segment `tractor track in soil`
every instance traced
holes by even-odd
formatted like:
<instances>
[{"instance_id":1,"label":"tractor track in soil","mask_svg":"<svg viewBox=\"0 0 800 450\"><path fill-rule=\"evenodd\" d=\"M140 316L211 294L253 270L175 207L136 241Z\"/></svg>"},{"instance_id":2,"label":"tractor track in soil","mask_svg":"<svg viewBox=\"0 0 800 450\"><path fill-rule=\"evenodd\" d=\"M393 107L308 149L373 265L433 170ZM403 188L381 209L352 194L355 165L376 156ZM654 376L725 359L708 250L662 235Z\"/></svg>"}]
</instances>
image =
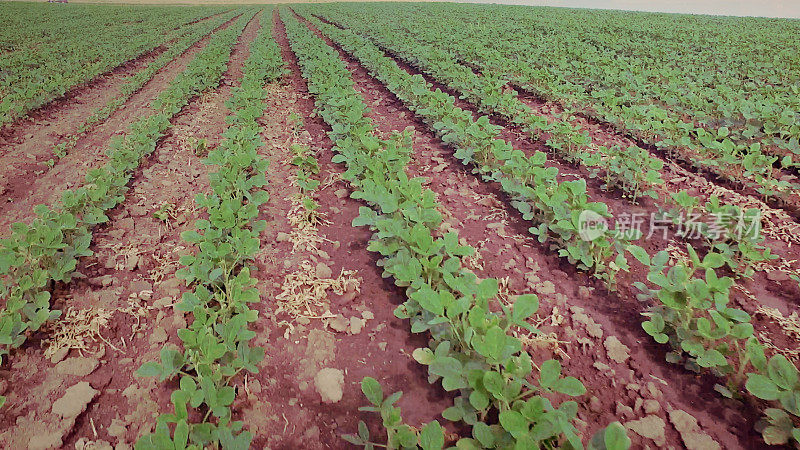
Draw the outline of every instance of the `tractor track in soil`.
<instances>
[{"instance_id":1,"label":"tractor track in soil","mask_svg":"<svg viewBox=\"0 0 800 450\"><path fill-rule=\"evenodd\" d=\"M103 339L94 353L71 350L54 358L47 358L37 343L43 344L52 330L39 333L11 357L9 413L0 422L0 440L10 448L25 447L32 435L61 436L64 445L72 447L89 443L132 444L139 436L152 428L158 415L168 410L172 384L134 377L134 373L143 362L157 358L162 346L180 344L176 331L186 325L184 314L172 308L186 289L183 282L175 277L179 256L193 250L181 240L180 233L193 227L200 214L194 203L194 194L209 191L208 177L211 167L203 165L192 144L193 139L206 139L211 147L217 146L226 127L225 117L230 113L224 103L231 96L231 88L240 82L243 64L249 53L248 46L258 32L257 16L250 21L232 50L230 62L218 87L194 99L171 121L173 125L159 142L154 153L145 160L135 173L124 201L109 214L110 221L97 229L92 247L95 255L80 262L78 269L85 277L57 287L53 302L62 312L71 309L84 311L102 309L111 314L107 327L100 328ZM53 401L62 395L62 390L79 382L86 382L99 392L87 410L72 424L59 423L58 416L48 411ZM83 367L94 367L89 373L70 373L69 367L76 361ZM152 214L169 205L167 220L156 219ZM72 359L84 355L89 361Z\"/></svg>"},{"instance_id":2,"label":"tractor track in soil","mask_svg":"<svg viewBox=\"0 0 800 450\"><path fill-rule=\"evenodd\" d=\"M162 68L120 108L80 139L68 155L58 160L51 169L45 163L50 156L51 145L42 146L34 139L26 139L20 145L36 153L35 161L28 158L22 149L19 154L24 156L22 165L17 165L5 159L6 167L12 167L13 177L9 177L5 192L0 195L0 235L4 237L9 233L10 224L19 221L30 221L34 216L33 207L38 204L50 204L58 198L64 190L82 185L84 175L93 168L100 167L108 160L105 152L111 139L125 134L128 126L136 120L154 112L149 105L178 74L183 71L196 54L202 49L213 34L231 25L238 16L221 25ZM66 104L63 108L80 110L74 114L70 113L67 117L71 126L78 126L86 111L93 111L97 104L93 103L89 109L77 104ZM47 138L49 131L63 123L59 118L51 125L38 126L30 132L48 142L54 138ZM38 174L35 181L31 182L32 174ZM66 114L66 110L52 113Z\"/></svg>"},{"instance_id":3,"label":"tractor track in soil","mask_svg":"<svg viewBox=\"0 0 800 450\"><path fill-rule=\"evenodd\" d=\"M546 320L562 315L563 324L542 327L543 331L556 333L557 339L563 342L565 372L582 380L589 390L578 416L588 424L586 437L612 420L641 419L644 400L651 400L649 385L658 389L659 414L666 423L670 422L668 411L674 408L683 410L694 416L708 433L724 447L757 448L760 438L749 425L759 413L751 408L742 409L740 403L722 399L713 391L714 377L700 377L664 362L664 348L656 344L642 330L637 316L623 313L630 301L608 293L601 285L562 261L536 241L527 231L528 226L514 210L504 204L505 197L497 186L479 182L452 157L452 151L429 131L427 127L359 63L329 39L325 38L340 54L353 75L356 89L363 95L376 124L385 135L411 126L417 130L412 168L413 175L425 176L445 207L450 208L452 225L469 244L480 247L479 243L486 243L483 251L484 269L476 272L482 275L509 279L509 285L515 294L538 292L542 304L540 316ZM630 359L622 362L601 356L608 340L614 337L630 349ZM680 435L667 425L666 440L680 446ZM540 349L534 353L544 359L554 356ZM484 217L503 217L488 224ZM691 392L693 401L687 401L686 392ZM719 416L727 418L720 424Z\"/></svg>"}]
</instances>

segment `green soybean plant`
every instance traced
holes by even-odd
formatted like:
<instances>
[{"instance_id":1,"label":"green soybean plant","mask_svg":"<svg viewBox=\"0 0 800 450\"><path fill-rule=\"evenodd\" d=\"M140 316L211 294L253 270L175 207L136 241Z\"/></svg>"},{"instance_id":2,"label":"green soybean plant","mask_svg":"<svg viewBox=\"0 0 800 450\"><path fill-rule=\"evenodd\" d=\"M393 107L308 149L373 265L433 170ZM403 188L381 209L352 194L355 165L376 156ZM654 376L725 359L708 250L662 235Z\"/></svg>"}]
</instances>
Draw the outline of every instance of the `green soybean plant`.
<instances>
[{"instance_id":1,"label":"green soybean plant","mask_svg":"<svg viewBox=\"0 0 800 450\"><path fill-rule=\"evenodd\" d=\"M402 397L402 392L397 392L385 398L383 390L378 381L371 377L365 377L361 383L361 390L372 406L360 407L359 411L380 413L382 420L382 424L387 433L387 439L386 444L371 442L369 429L363 421L359 421L358 434L348 434L341 436L347 441L355 445L364 446L367 450L376 447L385 447L389 449L408 449L417 448L425 450L441 450L445 444L444 431L438 421L433 421L422 426L420 430L416 430L402 422L401 409L393 405Z\"/></svg>"},{"instance_id":2,"label":"green soybean plant","mask_svg":"<svg viewBox=\"0 0 800 450\"><path fill-rule=\"evenodd\" d=\"M746 389L749 393L763 400L774 402L776 407L766 409L762 425L762 434L766 443L772 445L781 445L793 441L796 446L800 444L800 377L797 369L785 356L778 354L773 356L767 361L762 347L757 347L754 351L753 365L759 373L747 373Z\"/></svg>"}]
</instances>

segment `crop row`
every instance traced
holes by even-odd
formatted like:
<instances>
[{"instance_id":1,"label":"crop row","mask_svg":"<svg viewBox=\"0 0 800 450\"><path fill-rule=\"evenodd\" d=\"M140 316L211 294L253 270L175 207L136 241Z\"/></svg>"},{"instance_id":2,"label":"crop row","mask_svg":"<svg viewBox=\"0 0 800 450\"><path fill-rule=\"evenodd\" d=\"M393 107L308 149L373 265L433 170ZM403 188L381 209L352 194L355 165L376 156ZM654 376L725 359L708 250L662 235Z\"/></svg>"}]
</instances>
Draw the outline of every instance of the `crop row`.
<instances>
[{"instance_id":1,"label":"crop row","mask_svg":"<svg viewBox=\"0 0 800 450\"><path fill-rule=\"evenodd\" d=\"M80 138L87 134L97 125L103 122L122 106L154 76L157 72L200 40L214 30L242 12L235 10L218 16L212 19L188 26L183 30L184 34L173 43L158 58L147 65L147 67L128 78L120 88L120 93L110 100L103 106L94 111L78 128L76 132L62 138L60 142L54 146L52 151L55 158L60 159L70 152L75 146Z\"/></svg>"},{"instance_id":2,"label":"crop row","mask_svg":"<svg viewBox=\"0 0 800 450\"><path fill-rule=\"evenodd\" d=\"M653 99L633 99L639 89L606 88L603 82L592 78L582 79L580 83L571 83L565 75L587 68L601 67L600 73L611 72L617 81L627 81L630 72L638 74L648 67L663 69L663 64L653 66L637 61L633 67L617 66L618 58L584 61L584 51L591 54L591 49L584 49L582 39L564 32L571 29L584 29L584 22L577 28L569 25L548 27L544 35L532 39L528 21L537 21L527 13L516 8L499 9L469 8L469 17L465 17L466 11L449 6L377 6L364 13L359 20L374 26L401 26L417 39L444 50L478 68L484 73L505 81L510 81L547 98L585 112L592 117L608 122L650 144L662 147L687 164L715 174L735 183L744 183L767 197L786 202L796 208L799 203L796 178L785 179L782 172L772 166L796 167L797 163L790 157L781 158L765 153L766 146L754 135L761 135L777 121L786 123L786 144L800 152L795 134L799 132L796 113L791 114L791 105L798 96L790 94L781 101L790 101L788 105L779 107L769 98L750 106L746 118L723 117L698 125L684 121L680 114L655 104ZM734 136L738 124L749 123L751 137L741 140ZM779 115L790 112L786 119L769 118L772 105L780 110ZM352 5L337 5L331 8L352 12L356 10ZM694 92L709 92L714 84L705 84ZM651 83L647 86L677 83L669 77L662 83ZM719 84L726 86L734 77L729 76ZM682 92L688 88L681 82L676 85ZM770 77L763 72L753 77ZM680 71L691 66L681 65ZM610 96L614 102L605 101Z\"/></svg>"},{"instance_id":3,"label":"crop row","mask_svg":"<svg viewBox=\"0 0 800 450\"><path fill-rule=\"evenodd\" d=\"M700 123L712 133L726 126L734 143L755 142L800 150L790 140L800 137L796 126L797 94L796 73L776 74L775 70L795 71L798 67L787 47L791 42L791 26L779 33L764 34L755 20L751 19L749 23L719 20L700 25L684 19L680 25L685 34L649 20L643 34L639 17L634 19L639 26L633 27L630 17L610 30L608 18L588 25L589 32L578 38L568 29L555 29L554 24L538 18L526 23L526 27L553 34L537 45L529 47L536 54L559 38L558 54L553 55L546 76L573 86L578 93L570 96L589 96L610 112L627 105L655 106L651 111L662 111L670 115L690 117L697 127ZM698 37L714 42L714 46L688 48ZM624 76L622 71L636 67ZM730 45L731 39L736 40L737 45Z\"/></svg>"},{"instance_id":4,"label":"crop row","mask_svg":"<svg viewBox=\"0 0 800 450\"><path fill-rule=\"evenodd\" d=\"M480 174L485 180L500 182L504 190L512 196L514 206L522 212L525 219L537 223L529 230L543 242L547 242L572 264L594 273L611 287L615 285L617 272L630 269L623 254L629 241L625 236L616 241L614 230L602 230L594 240L587 240L581 237L579 218L584 211L590 211L603 218L612 219L605 202L589 202L585 180L558 181L558 168L546 167L547 157L543 152L538 152L529 157L506 141L498 138L500 128L490 125L486 116L474 120L471 113L455 106L455 98L438 89L432 90L430 85L419 75L411 76L373 44L349 30L344 30L315 20L315 24L359 61L382 83L408 107L423 119L442 141L455 148L455 157L465 165L473 165L475 173Z\"/></svg>"},{"instance_id":5,"label":"crop row","mask_svg":"<svg viewBox=\"0 0 800 450\"><path fill-rule=\"evenodd\" d=\"M562 376L560 363L554 360L545 361L537 367L538 384L529 379L534 370L530 356L522 350L521 342L508 333L512 327L533 328L525 321L539 308L536 295L519 295L509 307L497 299L497 279L480 279L463 268L461 258L475 252L474 248L461 245L455 231L439 237L435 231L442 221L433 192L423 188L421 178L408 179L404 169L413 151L408 134L398 134L387 140L376 138L374 125L365 115L368 109L354 87L350 75L335 51L314 35L287 10L281 10L288 38L316 102L318 113L333 129L328 133L335 145L334 162L345 163L347 169L343 177L357 189L351 196L364 201L372 207L361 207L353 226L368 226L375 232L368 246L369 250L380 254L385 277L393 277L396 285L406 288L407 301L394 312L398 317L410 319L413 333L430 333L430 347L414 350L414 358L428 367L430 383L440 382L445 390L458 392L453 405L442 413L444 418L471 425L473 438L461 438L456 445L461 448L502 447L533 448L540 446L550 448L565 440L578 448L583 447L571 422L577 413L577 402L565 401L556 407L542 394L558 392L571 396L582 395L586 390L577 378ZM426 424L418 431L403 423L399 409L393 405L402 396L399 392L385 397L378 382L368 377L362 381L362 390L372 405L363 410L380 412L391 448L441 448L444 444L443 430L437 420ZM626 448L627 439L621 426L615 423L598 435L614 448ZM358 435L347 435L347 441L372 448L367 427L361 423Z\"/></svg>"},{"instance_id":6,"label":"crop row","mask_svg":"<svg viewBox=\"0 0 800 450\"><path fill-rule=\"evenodd\" d=\"M778 401L776 407L766 410L770 425L764 435L767 442L776 442L774 430L779 428L784 441L793 433L800 433L788 415L800 417L800 382L797 369L782 355L773 356L767 363L763 347L754 335L750 316L743 311L728 306L733 279L717 275L716 270L727 264L727 255L711 250L701 259L690 245L686 245L690 259L669 265L669 253L662 251L651 257L645 250L606 231L593 240L579 238L575 229L582 211L589 210L609 217L604 203L586 203L585 184L582 180L557 182L554 171L543 167L544 156L540 154L527 158L504 141L493 138L490 133L475 133L481 121L474 121L469 113L454 106L454 98L430 87L421 76L411 76L373 44L352 32L315 20L315 24L358 60L408 107L423 119L447 143L456 149L455 156L465 164L470 164L486 179L499 182L523 217L538 224L529 230L543 241L552 235L551 246L581 269L593 269L599 278L611 281L619 270L629 270L628 253L645 266L650 287L641 282L633 283L646 296L658 301L646 314L649 318L642 326L658 342L671 344L674 350L667 358L672 362L684 362L698 370L709 370L727 380L727 385L716 388L726 396L740 396L744 388L758 398ZM583 199L585 204L575 203L574 198Z\"/></svg>"},{"instance_id":7,"label":"crop row","mask_svg":"<svg viewBox=\"0 0 800 450\"><path fill-rule=\"evenodd\" d=\"M492 76L479 76L470 68L460 64L450 54L431 45L419 42L405 28L395 29L368 24L349 18L345 26L368 38L459 94L464 99L477 106L480 112L497 115L509 122L521 127L536 141L543 132L551 133L546 145L568 160L586 166L593 174L604 179L608 189L617 188L626 193L633 203L641 194L657 199L657 194L651 187L664 183L659 172L663 165L661 161L651 156L646 150L636 147L623 149L618 146L611 148L601 146L592 150L590 137L569 123L569 117L564 117L551 123L544 117L537 114L518 98L517 92L506 89L502 80ZM341 15L326 13L325 18L339 23Z\"/></svg>"},{"instance_id":8,"label":"crop row","mask_svg":"<svg viewBox=\"0 0 800 450\"><path fill-rule=\"evenodd\" d=\"M33 109L39 107L64 94L73 87L151 50L169 40L177 24L183 25L229 8L141 7L124 7L104 5L81 5L68 8L52 8L44 9L44 5L16 4L3 9L3 29L0 33L1 41L5 47L0 54L0 70L3 74L0 85L0 126L14 121Z\"/></svg>"},{"instance_id":9,"label":"crop row","mask_svg":"<svg viewBox=\"0 0 800 450\"><path fill-rule=\"evenodd\" d=\"M249 449L252 437L240 421L232 421L231 406L237 393L231 382L241 371L258 373L257 365L263 358L265 349L250 346L249 342L256 335L248 326L257 320L258 312L247 306L260 301L255 279L250 274L249 264L260 249L259 235L266 227L266 222L258 219L259 207L269 200L265 176L269 162L258 155L258 149L264 145L260 137L261 126L256 121L265 113L266 83L276 81L284 72L279 48L271 36L271 14L261 12L259 33L250 46L250 54L245 63L241 86L235 88L226 106L233 112L226 120L230 125L223 134L224 139L218 147L210 151L203 164L217 166L218 170L209 175L212 193L196 195L196 203L209 217L195 222L196 229L182 233L183 240L198 247L197 253L181 257L182 268L175 274L194 289L184 294L176 309L192 315L192 322L178 333L183 349L164 347L161 352L161 362L146 362L137 372L137 376L157 376L160 381L178 379L178 388L170 394L174 410L158 418L154 433L142 436L137 443L136 449L197 448ZM226 43L228 49L247 21L242 21L230 34Z\"/></svg>"},{"instance_id":10,"label":"crop row","mask_svg":"<svg viewBox=\"0 0 800 450\"><path fill-rule=\"evenodd\" d=\"M516 92L503 90L504 84L491 76L479 76L445 52L429 45L419 43L407 33L397 33L397 25L384 28L372 24L366 27L350 19L347 23L352 30L379 42L400 58L419 68L435 79L458 92L465 99L478 106L482 112L498 115L508 121L524 128L535 141L545 130L552 136L546 141L550 147L565 158L589 168L593 176L603 176L607 187L620 187L634 203L638 195L645 194L657 200L658 194L651 188L664 183L659 172L663 165L662 161L651 156L647 150L634 146L623 149L617 146L610 148L602 146L595 151L589 148L590 136L577 130L566 120L558 120L551 124L518 99ZM731 270L745 276L751 276L754 264L777 257L761 245L764 239L759 235L738 233L732 229L722 233L715 233L707 226L700 230L708 247L715 251L726 253ZM669 211L665 216L677 224L680 219L703 213L705 217L748 217L760 220L753 210L745 211L734 205L721 205L715 197L703 205L685 191L680 191L663 200Z\"/></svg>"},{"instance_id":11,"label":"crop row","mask_svg":"<svg viewBox=\"0 0 800 450\"><path fill-rule=\"evenodd\" d=\"M93 255L90 249L93 227L109 220L106 213L123 201L128 184L143 158L153 152L158 141L171 125L170 120L196 95L214 86L222 76L231 46L246 20L240 17L238 24L213 36L207 45L155 100L152 105L157 112L131 124L126 135L110 142L108 154L109 162L103 167L91 170L86 176L84 186L63 192L60 200L52 206L39 205L34 208L37 217L31 224L13 223L11 236L0 241L0 297L5 299L5 306L0 312L0 357L5 357L12 349L23 345L29 332L37 331L45 322L60 317L60 311L50 309L51 288L55 282L69 283L75 275L79 258Z\"/></svg>"}]
</instances>

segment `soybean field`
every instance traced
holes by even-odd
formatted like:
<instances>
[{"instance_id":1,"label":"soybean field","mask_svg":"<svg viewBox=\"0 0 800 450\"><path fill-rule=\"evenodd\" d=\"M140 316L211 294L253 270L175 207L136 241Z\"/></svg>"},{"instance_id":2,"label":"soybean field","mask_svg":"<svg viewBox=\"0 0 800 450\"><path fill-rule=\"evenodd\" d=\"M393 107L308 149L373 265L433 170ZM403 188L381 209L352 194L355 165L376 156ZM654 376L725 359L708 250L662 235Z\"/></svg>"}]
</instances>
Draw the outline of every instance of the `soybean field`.
<instances>
[{"instance_id":1,"label":"soybean field","mask_svg":"<svg viewBox=\"0 0 800 450\"><path fill-rule=\"evenodd\" d=\"M295 3L284 5L110 5L4 2L0 12L0 447L39 449L459 449L800 448L800 20L457 3Z\"/></svg>"}]
</instances>

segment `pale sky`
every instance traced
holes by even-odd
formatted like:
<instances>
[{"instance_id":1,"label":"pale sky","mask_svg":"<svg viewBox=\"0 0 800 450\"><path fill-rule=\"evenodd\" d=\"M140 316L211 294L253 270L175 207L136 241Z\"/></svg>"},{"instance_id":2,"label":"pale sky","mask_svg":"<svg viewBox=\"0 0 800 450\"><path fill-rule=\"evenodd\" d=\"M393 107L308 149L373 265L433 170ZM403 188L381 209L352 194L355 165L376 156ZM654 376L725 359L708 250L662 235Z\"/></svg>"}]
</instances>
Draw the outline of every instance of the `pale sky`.
<instances>
[{"instance_id":1,"label":"pale sky","mask_svg":"<svg viewBox=\"0 0 800 450\"><path fill-rule=\"evenodd\" d=\"M722 15L800 18L800 0L659 0L655 1L651 0L455 0L470 2L553 6L587 8L610 9L662 12Z\"/></svg>"}]
</instances>

